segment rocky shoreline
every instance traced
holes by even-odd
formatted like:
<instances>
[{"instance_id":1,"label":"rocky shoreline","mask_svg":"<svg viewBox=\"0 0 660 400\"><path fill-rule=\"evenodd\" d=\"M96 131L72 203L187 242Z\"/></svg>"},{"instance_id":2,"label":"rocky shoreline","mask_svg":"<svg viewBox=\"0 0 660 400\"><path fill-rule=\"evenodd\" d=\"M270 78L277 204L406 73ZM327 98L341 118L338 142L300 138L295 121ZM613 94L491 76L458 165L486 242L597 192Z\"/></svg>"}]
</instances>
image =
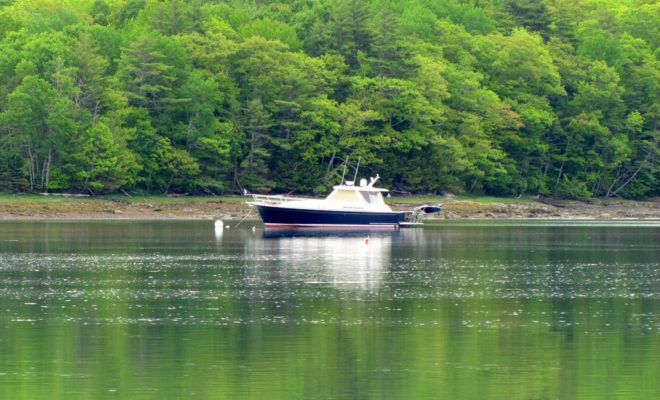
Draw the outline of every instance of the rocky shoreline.
<instances>
[{"instance_id":1,"label":"rocky shoreline","mask_svg":"<svg viewBox=\"0 0 660 400\"><path fill-rule=\"evenodd\" d=\"M439 219L574 219L589 219L602 220L635 219L645 220L654 219L660 219L660 202L656 199L647 201L613 200L597 200L588 202L567 200L538 200L527 203L480 203L468 201L445 201L443 215Z\"/></svg>"},{"instance_id":2,"label":"rocky shoreline","mask_svg":"<svg viewBox=\"0 0 660 400\"><path fill-rule=\"evenodd\" d=\"M238 199L232 201L208 199L178 199L174 202L150 202L146 200L122 200L98 198L69 198L56 201L38 200L31 201L13 200L9 197L0 198L0 220L47 220L110 219L239 219L258 220L258 215ZM607 220L628 219L649 220L660 219L660 199L656 198L644 201L609 199L597 199L586 202L580 201L545 199L518 202L511 199L489 202L438 198L444 205L443 212L430 218L436 220L491 219L584 219ZM393 199L389 202L394 210L408 210L420 204L410 201L400 202Z\"/></svg>"}]
</instances>

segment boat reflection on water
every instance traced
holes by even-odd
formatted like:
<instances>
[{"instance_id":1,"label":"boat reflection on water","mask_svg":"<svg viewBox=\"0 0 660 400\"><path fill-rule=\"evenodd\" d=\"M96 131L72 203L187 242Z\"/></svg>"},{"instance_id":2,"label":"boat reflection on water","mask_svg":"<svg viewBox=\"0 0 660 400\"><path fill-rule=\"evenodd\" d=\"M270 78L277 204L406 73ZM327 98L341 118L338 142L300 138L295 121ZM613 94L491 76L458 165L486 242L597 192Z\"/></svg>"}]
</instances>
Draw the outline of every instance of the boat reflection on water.
<instances>
[{"instance_id":1,"label":"boat reflection on water","mask_svg":"<svg viewBox=\"0 0 660 400\"><path fill-rule=\"evenodd\" d=\"M366 239L387 237L389 238L402 236L400 231L384 230L352 229L338 229L310 228L302 229L298 228L294 229L276 229L264 228L262 236L265 239L296 238L359 238Z\"/></svg>"},{"instance_id":2,"label":"boat reflection on water","mask_svg":"<svg viewBox=\"0 0 660 400\"><path fill-rule=\"evenodd\" d=\"M330 285L338 289L351 289L374 290L381 286L389 269L393 241L401 239L401 231L376 231L309 229L276 230L266 229L262 236L262 244L276 255L280 263L282 278L292 281L302 281L306 284Z\"/></svg>"}]
</instances>

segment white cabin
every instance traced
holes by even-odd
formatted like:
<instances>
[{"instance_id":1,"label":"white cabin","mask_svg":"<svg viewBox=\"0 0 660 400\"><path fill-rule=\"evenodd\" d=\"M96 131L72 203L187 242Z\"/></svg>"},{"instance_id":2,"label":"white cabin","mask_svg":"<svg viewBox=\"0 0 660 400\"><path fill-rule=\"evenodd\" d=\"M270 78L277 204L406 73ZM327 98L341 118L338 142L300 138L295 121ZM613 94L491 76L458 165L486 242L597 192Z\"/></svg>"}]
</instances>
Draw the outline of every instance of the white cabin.
<instances>
[{"instance_id":1,"label":"white cabin","mask_svg":"<svg viewBox=\"0 0 660 400\"><path fill-rule=\"evenodd\" d=\"M361 179L359 186L354 185L354 182L348 181L341 185L334 186L332 192L324 199L300 199L288 198L280 196L254 196L255 200L252 204L260 204L273 206L276 202L280 206L288 208L299 209L329 210L338 211L358 211L381 212L392 212L390 207L386 205L382 194L389 191L386 189L373 187L373 185L379 178L378 174L375 178L371 178L368 184L366 179Z\"/></svg>"},{"instance_id":2,"label":"white cabin","mask_svg":"<svg viewBox=\"0 0 660 400\"><path fill-rule=\"evenodd\" d=\"M366 183L366 179L361 179L360 186L356 186L350 181L342 185L333 186L333 191L322 201L348 207L358 207L362 209L373 211L391 211L391 208L385 204L382 193L387 192L387 189L377 188L373 187L373 183L379 178L372 178L369 184Z\"/></svg>"}]
</instances>

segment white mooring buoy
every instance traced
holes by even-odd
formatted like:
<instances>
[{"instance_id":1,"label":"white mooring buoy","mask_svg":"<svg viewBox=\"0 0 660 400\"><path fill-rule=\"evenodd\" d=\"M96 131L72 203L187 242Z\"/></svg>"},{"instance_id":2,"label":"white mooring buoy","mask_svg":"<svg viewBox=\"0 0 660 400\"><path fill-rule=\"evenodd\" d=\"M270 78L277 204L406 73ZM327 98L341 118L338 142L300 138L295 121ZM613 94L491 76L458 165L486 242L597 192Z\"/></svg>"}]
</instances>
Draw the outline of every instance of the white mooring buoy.
<instances>
[{"instance_id":1,"label":"white mooring buoy","mask_svg":"<svg viewBox=\"0 0 660 400\"><path fill-rule=\"evenodd\" d=\"M224 224L222 220L217 220L215 221L214 222L214 231L216 239L217 239L221 238L223 234Z\"/></svg>"}]
</instances>

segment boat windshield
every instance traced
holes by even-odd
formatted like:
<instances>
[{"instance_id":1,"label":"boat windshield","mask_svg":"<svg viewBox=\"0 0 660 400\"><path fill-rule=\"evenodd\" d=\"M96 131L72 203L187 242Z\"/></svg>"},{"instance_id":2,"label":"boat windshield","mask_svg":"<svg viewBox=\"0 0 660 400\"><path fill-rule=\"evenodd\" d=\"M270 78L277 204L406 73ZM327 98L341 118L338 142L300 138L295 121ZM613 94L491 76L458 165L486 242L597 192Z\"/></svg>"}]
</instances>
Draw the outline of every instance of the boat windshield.
<instances>
[{"instance_id":1,"label":"boat windshield","mask_svg":"<svg viewBox=\"0 0 660 400\"><path fill-rule=\"evenodd\" d=\"M364 198L369 204L383 204L383 198L380 192L361 192L361 194Z\"/></svg>"},{"instance_id":2,"label":"boat windshield","mask_svg":"<svg viewBox=\"0 0 660 400\"><path fill-rule=\"evenodd\" d=\"M355 202L360 200L354 190L334 190L327 198L328 200L342 202Z\"/></svg>"}]
</instances>

